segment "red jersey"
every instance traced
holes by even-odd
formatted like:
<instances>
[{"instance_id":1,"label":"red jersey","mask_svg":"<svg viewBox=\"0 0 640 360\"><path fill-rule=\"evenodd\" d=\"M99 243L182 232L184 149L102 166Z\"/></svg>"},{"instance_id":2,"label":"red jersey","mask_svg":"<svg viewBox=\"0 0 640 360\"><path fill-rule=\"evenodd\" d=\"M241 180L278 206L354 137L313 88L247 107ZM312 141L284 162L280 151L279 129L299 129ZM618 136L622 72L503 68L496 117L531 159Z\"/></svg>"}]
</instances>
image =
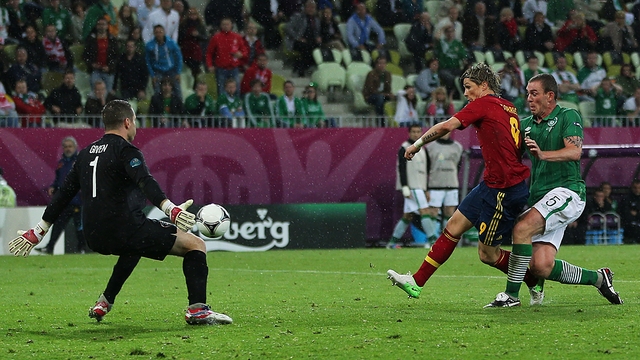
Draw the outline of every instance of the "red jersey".
<instances>
[{"instance_id":1,"label":"red jersey","mask_svg":"<svg viewBox=\"0 0 640 360\"><path fill-rule=\"evenodd\" d=\"M493 95L488 95L470 102L460 111L453 116L462 122L463 129L470 125L475 126L485 166L483 178L488 187L501 189L513 186L527 179L530 174L529 168L522 163L522 142L520 134L520 123L515 106L511 102Z\"/></svg>"},{"instance_id":2,"label":"red jersey","mask_svg":"<svg viewBox=\"0 0 640 360\"><path fill-rule=\"evenodd\" d=\"M261 80L263 84L263 91L267 93L271 93L271 86L272 72L269 68L261 69L255 63L246 70L242 80L240 90L241 94L245 94L251 91L250 83L255 79Z\"/></svg>"},{"instance_id":3,"label":"red jersey","mask_svg":"<svg viewBox=\"0 0 640 360\"><path fill-rule=\"evenodd\" d=\"M207 67L215 66L217 68L225 69L227 70L234 69L242 65L242 59L248 56L248 49L246 48L244 39L238 34L232 31L226 32L218 31L215 35L211 37L206 54L206 63ZM242 52L242 58L235 58L233 54L237 52Z\"/></svg>"}]
</instances>

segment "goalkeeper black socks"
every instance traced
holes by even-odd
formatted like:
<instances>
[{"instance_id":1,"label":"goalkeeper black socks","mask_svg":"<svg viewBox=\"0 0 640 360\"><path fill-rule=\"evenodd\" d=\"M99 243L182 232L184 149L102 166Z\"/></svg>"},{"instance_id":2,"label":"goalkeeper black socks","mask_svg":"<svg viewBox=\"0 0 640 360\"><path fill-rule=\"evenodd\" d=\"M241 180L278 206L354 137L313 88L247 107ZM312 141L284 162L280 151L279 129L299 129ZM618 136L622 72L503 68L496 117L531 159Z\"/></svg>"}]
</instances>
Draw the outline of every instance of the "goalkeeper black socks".
<instances>
[{"instance_id":1,"label":"goalkeeper black socks","mask_svg":"<svg viewBox=\"0 0 640 360\"><path fill-rule=\"evenodd\" d=\"M192 250L184 255L183 264L183 268L188 294L189 304L200 303L206 303L206 292L208 273L208 268L206 260L206 253L196 250Z\"/></svg>"},{"instance_id":2,"label":"goalkeeper black socks","mask_svg":"<svg viewBox=\"0 0 640 360\"><path fill-rule=\"evenodd\" d=\"M120 256L117 262L114 266L113 271L106 288L103 294L109 303L109 304L113 304L117 295L121 291L122 287L137 265L141 258L140 256Z\"/></svg>"}]
</instances>

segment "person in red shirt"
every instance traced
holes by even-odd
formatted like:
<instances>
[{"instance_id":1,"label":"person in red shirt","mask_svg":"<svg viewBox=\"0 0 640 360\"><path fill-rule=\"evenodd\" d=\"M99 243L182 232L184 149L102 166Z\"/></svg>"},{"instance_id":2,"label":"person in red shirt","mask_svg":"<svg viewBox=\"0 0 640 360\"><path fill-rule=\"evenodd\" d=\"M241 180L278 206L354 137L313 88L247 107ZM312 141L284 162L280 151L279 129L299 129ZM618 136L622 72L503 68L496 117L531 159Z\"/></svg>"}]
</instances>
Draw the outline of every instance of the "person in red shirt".
<instances>
[{"instance_id":1,"label":"person in red shirt","mask_svg":"<svg viewBox=\"0 0 640 360\"><path fill-rule=\"evenodd\" d=\"M245 29L245 33L243 39L248 50L248 57L242 59L242 67L244 71L253 65L256 61L258 56L266 53L265 49L260 39L257 35L257 26L254 22L249 22Z\"/></svg>"},{"instance_id":2,"label":"person in red shirt","mask_svg":"<svg viewBox=\"0 0 640 360\"><path fill-rule=\"evenodd\" d=\"M208 72L215 72L218 90L218 94L224 93L224 84L228 78L234 78L239 84L239 68L242 64L242 59L248 57L248 50L245 45L245 42L241 35L232 31L233 24L231 18L222 18L220 25L220 30L216 34L212 36L208 45L206 55L206 63Z\"/></svg>"},{"instance_id":3,"label":"person in red shirt","mask_svg":"<svg viewBox=\"0 0 640 360\"><path fill-rule=\"evenodd\" d=\"M24 79L19 79L16 83L14 89L13 98L17 112L21 117L22 123L22 127L40 127L42 120L42 116L46 111L46 109L35 93L28 91L27 84Z\"/></svg>"},{"instance_id":4,"label":"person in red shirt","mask_svg":"<svg viewBox=\"0 0 640 360\"><path fill-rule=\"evenodd\" d=\"M510 102L500 97L500 76L484 63L478 63L467 70L461 77L464 88L464 95L470 103L446 121L434 125L411 146L406 149L405 157L409 160L427 143L434 141L456 129L464 129L473 125L477 134L485 166L483 181L472 190L463 200L448 222L443 232L431 248L419 270L414 275L401 275L391 269L387 273L390 280L412 297L418 298L422 288L429 278L450 256L464 233L475 226L479 232L478 251L481 261L506 273L508 269L510 252L499 248L502 241L510 238L516 217L525 209L529 194L525 181L530 175L529 168L522 163L522 137L520 133L520 122L515 106ZM528 271L524 281L530 286L534 286L538 281Z\"/></svg>"},{"instance_id":5,"label":"person in red shirt","mask_svg":"<svg viewBox=\"0 0 640 360\"><path fill-rule=\"evenodd\" d=\"M252 66L247 69L243 77L241 84L241 94L245 94L251 92L251 84L254 79L260 79L263 85L262 91L266 93L270 93L271 87L272 71L267 68L268 58L266 54L261 54L257 56L256 60Z\"/></svg>"},{"instance_id":6,"label":"person in red shirt","mask_svg":"<svg viewBox=\"0 0 640 360\"><path fill-rule=\"evenodd\" d=\"M91 86L94 87L95 83L98 79L104 81L108 93L112 92L119 54L119 45L117 39L108 32L109 26L106 20L101 18L97 22L95 29L85 40L85 46L83 54L83 58L87 65L88 71L91 75Z\"/></svg>"}]
</instances>

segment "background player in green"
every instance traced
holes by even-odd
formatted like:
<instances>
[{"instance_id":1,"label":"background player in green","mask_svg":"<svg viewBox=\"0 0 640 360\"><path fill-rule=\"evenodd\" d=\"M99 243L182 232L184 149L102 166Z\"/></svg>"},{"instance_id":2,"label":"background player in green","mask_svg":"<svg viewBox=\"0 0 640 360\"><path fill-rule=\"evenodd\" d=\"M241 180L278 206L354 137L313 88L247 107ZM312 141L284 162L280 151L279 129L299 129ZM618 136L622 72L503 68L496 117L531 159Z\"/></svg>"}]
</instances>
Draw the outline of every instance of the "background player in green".
<instances>
[{"instance_id":1,"label":"background player in green","mask_svg":"<svg viewBox=\"0 0 640 360\"><path fill-rule=\"evenodd\" d=\"M537 285L530 289L531 305L541 305L544 297L543 286L545 278L567 284L594 285L603 296L613 304L622 304L622 300L612 287L613 274L609 268L602 268L596 271L585 269L555 258L563 237L566 227L580 216L585 207L586 189L585 184L580 174L580 162L583 138L582 118L577 111L556 105L556 98L559 89L555 80L550 74L540 74L531 78L527 86L527 99L533 115L523 119L521 123L525 143L532 162L530 182L530 196L528 202L531 208L522 215L513 230L513 250L509 258L509 267L506 291L498 294L495 300L484 307L508 307L520 305L519 292L527 268L540 279Z\"/></svg>"}]
</instances>

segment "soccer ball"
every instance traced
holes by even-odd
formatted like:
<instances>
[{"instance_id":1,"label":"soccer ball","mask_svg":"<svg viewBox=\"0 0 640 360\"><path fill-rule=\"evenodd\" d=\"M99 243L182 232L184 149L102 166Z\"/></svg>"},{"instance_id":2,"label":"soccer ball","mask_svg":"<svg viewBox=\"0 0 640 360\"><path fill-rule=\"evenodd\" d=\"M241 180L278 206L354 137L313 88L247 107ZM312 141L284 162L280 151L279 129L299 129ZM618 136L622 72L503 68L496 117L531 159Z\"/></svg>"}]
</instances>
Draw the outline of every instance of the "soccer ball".
<instances>
[{"instance_id":1,"label":"soccer ball","mask_svg":"<svg viewBox=\"0 0 640 360\"><path fill-rule=\"evenodd\" d=\"M210 204L201 208L196 215L196 226L202 235L209 238L220 238L229 230L231 222L230 221L230 216L226 209L219 205L215 204Z\"/></svg>"}]
</instances>

